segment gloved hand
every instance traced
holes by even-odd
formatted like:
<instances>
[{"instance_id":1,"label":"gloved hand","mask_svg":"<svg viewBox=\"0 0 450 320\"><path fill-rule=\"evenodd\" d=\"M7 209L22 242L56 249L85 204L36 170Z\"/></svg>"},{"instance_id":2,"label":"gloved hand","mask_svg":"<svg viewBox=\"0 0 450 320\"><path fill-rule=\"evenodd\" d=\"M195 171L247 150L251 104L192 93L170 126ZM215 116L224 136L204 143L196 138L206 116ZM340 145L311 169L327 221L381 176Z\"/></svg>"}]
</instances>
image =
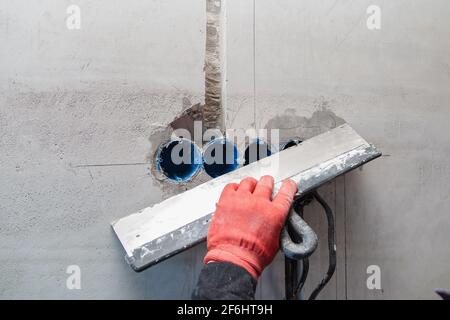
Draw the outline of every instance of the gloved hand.
<instances>
[{"instance_id":1,"label":"gloved hand","mask_svg":"<svg viewBox=\"0 0 450 320\"><path fill-rule=\"evenodd\" d=\"M272 176L264 176L258 181L253 178L245 178L239 184L235 183L228 184L224 189L217 204L216 211L211 221L207 237L207 245L208 251L204 259L204 263L215 262L228 262L243 267L257 280L265 267L271 263L279 248L279 238L295 194L297 190L296 184L291 180L286 180L282 185L277 195L272 199L274 180Z\"/></svg>"}]
</instances>

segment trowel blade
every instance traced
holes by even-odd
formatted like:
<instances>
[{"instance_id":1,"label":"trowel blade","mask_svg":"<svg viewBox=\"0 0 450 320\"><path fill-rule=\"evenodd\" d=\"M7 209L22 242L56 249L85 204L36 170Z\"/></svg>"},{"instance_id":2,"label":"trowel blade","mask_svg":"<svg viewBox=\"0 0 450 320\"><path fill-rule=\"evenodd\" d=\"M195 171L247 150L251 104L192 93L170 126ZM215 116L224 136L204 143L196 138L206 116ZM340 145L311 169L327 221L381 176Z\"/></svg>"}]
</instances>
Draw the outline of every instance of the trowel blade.
<instances>
[{"instance_id":1,"label":"trowel blade","mask_svg":"<svg viewBox=\"0 0 450 320\"><path fill-rule=\"evenodd\" d=\"M299 185L299 194L302 195L320 186L330 180L380 156L380 152L355 132L347 123L307 140L297 146L287 149L205 183L159 203L113 222L112 226L126 253L126 260L135 271L140 271L191 247L205 240L207 234L208 226L221 192L225 185L232 182L239 182L243 177L251 176L258 179L264 175L270 175L274 177L275 183L274 194L279 188L283 180L291 178Z\"/></svg>"}]
</instances>

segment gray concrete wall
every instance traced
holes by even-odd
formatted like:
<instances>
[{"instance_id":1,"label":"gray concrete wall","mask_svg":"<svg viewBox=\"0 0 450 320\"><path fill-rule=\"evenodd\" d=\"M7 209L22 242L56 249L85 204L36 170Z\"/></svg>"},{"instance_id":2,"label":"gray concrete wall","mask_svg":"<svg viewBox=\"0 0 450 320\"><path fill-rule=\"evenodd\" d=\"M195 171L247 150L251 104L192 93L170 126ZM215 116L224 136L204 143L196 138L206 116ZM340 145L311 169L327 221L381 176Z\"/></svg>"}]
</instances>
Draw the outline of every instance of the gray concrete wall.
<instances>
[{"instance_id":1,"label":"gray concrete wall","mask_svg":"<svg viewBox=\"0 0 450 320\"><path fill-rule=\"evenodd\" d=\"M0 244L0 298L188 298L197 278L205 248L201 245L137 275L125 263L122 248L109 227L111 221L155 203L169 195L152 176L149 161L155 141L148 139L159 129L166 126L184 107L204 102L205 2L200 0L110 1L12 1L0 0ZM334 209L337 226L338 269L321 298L362 299L435 298L433 288L450 287L449 148L450 61L449 22L450 2L443 0L401 0L393 1L309 0L305 1L227 0L227 97L227 127L244 128L254 125L264 127L288 117L294 125L280 128L287 134L310 135L333 126L341 117L384 152L384 157L320 189ZM321 236L321 244L313 259L306 292L310 291L326 270L325 221L315 204L306 211L306 218ZM262 277L258 289L259 298L281 298L283 294L284 267L281 254ZM81 7L81 30L67 30L66 9L71 3ZM372 3L381 7L381 30L368 30L366 10ZM69 290L66 286L68 265L78 265L81 270L81 290ZM371 265L380 266L382 290L368 290L366 268Z\"/></svg>"}]
</instances>

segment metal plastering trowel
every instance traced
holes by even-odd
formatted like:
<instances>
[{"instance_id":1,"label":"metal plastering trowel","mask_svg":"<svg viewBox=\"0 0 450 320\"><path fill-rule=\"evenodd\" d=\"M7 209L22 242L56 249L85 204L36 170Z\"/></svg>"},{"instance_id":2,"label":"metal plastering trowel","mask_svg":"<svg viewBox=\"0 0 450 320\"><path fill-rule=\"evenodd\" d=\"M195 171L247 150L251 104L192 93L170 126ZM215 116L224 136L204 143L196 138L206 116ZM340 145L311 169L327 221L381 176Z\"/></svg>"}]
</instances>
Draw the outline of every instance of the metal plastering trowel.
<instances>
[{"instance_id":1,"label":"metal plastering trowel","mask_svg":"<svg viewBox=\"0 0 450 320\"><path fill-rule=\"evenodd\" d=\"M282 151L212 180L162 202L120 219L112 223L112 227L124 248L126 253L126 260L135 271L140 271L191 247L205 240L207 234L208 226L223 187L230 182L239 182L243 177L251 176L257 179L264 175L272 175L275 180L274 194L278 191L282 181L289 178L293 179L299 186L298 190L299 196L304 195L336 177L360 166L380 156L380 152L356 133L349 125L345 124L307 140L296 146ZM281 245L286 254L290 253L301 258L302 254L307 256L315 247L318 243L310 242L308 250L299 253L293 242L282 240Z\"/></svg>"}]
</instances>

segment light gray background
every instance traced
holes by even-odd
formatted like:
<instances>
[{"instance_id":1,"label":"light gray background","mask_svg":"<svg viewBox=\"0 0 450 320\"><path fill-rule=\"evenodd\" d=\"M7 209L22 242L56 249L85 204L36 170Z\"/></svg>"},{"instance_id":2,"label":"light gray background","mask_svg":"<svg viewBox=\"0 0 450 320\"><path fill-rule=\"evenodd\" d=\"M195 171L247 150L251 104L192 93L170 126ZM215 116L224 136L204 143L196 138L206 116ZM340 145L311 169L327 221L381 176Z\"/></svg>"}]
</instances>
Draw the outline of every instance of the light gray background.
<instances>
[{"instance_id":1,"label":"light gray background","mask_svg":"<svg viewBox=\"0 0 450 320\"><path fill-rule=\"evenodd\" d=\"M125 264L123 250L108 225L111 221L158 202L167 196L163 187L151 175L148 163L153 142L148 139L158 127L165 126L188 104L202 103L204 96L205 2L200 0L60 1L0 0L0 298L188 298L196 281L205 249L202 245L137 275ZM229 127L244 128L254 125L264 127L268 121L278 116L311 118L314 112L324 112L346 120L361 134L384 151L382 158L320 189L335 210L337 224L338 266L336 274L320 298L363 299L436 298L433 288L450 286L450 234L449 229L450 125L450 2L445 0L303 0L234 0L227 0L227 122ZM327 267L324 216L315 204L307 211L306 218L321 235L321 246L313 258L307 292L317 283ZM283 259L280 255L263 276L258 287L258 298L282 298L284 283ZM382 30L371 31L366 27L367 7L372 4L380 5L382 12ZM72 3L81 7L81 30L67 30L66 9ZM82 290L68 290L66 268L70 265L80 265ZM370 265L380 265L382 290L368 290L366 268Z\"/></svg>"}]
</instances>

